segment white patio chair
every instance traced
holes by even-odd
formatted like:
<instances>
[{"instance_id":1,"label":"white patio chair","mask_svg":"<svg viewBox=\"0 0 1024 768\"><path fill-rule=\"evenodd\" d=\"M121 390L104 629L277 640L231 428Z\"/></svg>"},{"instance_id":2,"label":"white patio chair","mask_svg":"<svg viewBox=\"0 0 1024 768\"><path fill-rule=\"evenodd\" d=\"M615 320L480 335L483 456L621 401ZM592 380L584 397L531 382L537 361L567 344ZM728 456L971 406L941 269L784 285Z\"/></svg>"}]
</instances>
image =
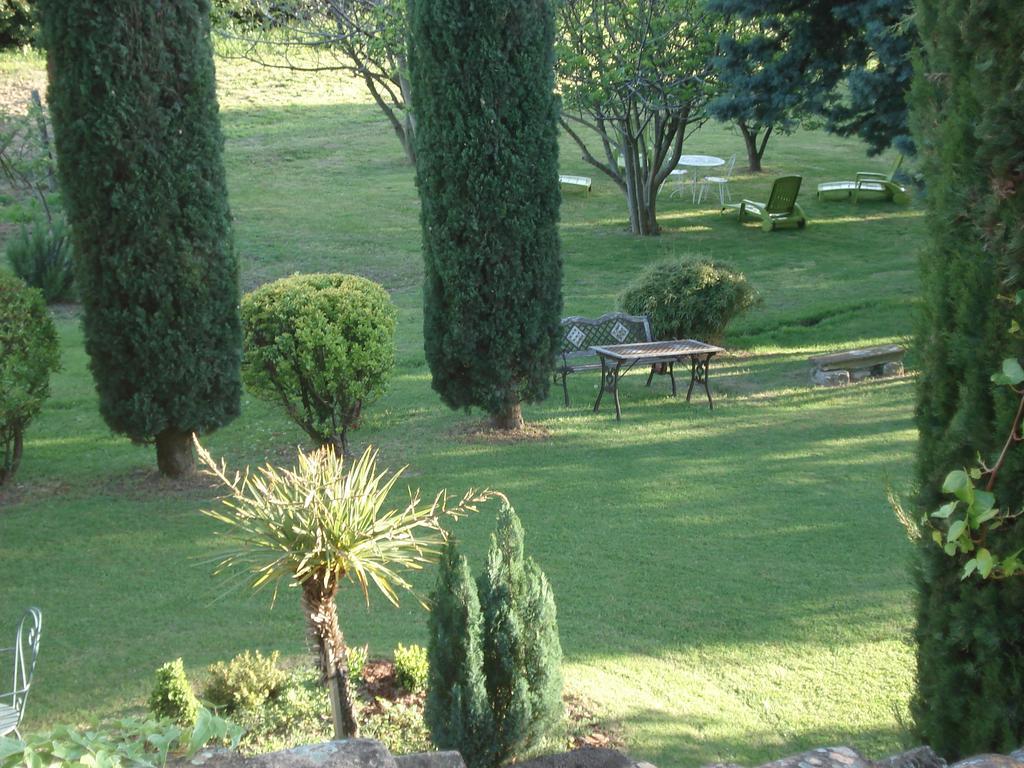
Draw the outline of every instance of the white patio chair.
<instances>
[{"instance_id":1,"label":"white patio chair","mask_svg":"<svg viewBox=\"0 0 1024 768\"><path fill-rule=\"evenodd\" d=\"M729 189L729 184L736 162L736 156L734 153L725 166L725 168L721 176L705 176L701 181L697 201L699 203L703 201L705 195L713 184L717 186L720 200L721 207L725 207L727 198L731 203L731 193Z\"/></svg>"},{"instance_id":2,"label":"white patio chair","mask_svg":"<svg viewBox=\"0 0 1024 768\"><path fill-rule=\"evenodd\" d=\"M688 172L684 169L673 169L663 184L662 188L667 185L671 184L672 188L670 193L670 197L674 197L678 194L682 194L685 189L686 176Z\"/></svg>"},{"instance_id":3,"label":"white patio chair","mask_svg":"<svg viewBox=\"0 0 1024 768\"><path fill-rule=\"evenodd\" d=\"M0 648L0 653L7 652L13 654L14 662L13 686L10 691L0 693L0 738L12 732L20 739L18 728L22 721L28 692L31 685L35 664L38 653L42 622L40 608L30 607L18 624L14 647L8 648Z\"/></svg>"}]
</instances>

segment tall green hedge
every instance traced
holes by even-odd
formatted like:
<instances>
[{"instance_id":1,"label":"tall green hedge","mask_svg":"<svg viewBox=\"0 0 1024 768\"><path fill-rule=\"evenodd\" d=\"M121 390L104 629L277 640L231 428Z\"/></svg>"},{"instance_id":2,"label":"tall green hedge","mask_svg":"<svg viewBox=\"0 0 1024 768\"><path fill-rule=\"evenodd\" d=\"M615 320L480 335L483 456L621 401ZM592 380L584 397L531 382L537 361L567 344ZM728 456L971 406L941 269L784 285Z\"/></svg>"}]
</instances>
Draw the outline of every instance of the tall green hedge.
<instances>
[{"instance_id":1,"label":"tall green hedge","mask_svg":"<svg viewBox=\"0 0 1024 768\"><path fill-rule=\"evenodd\" d=\"M238 313L238 270L232 242L210 37L208 0L39 0L44 41L49 57L49 96L62 189L79 265L77 278L84 309L84 331L103 416L111 428L138 442L156 441L160 468L169 475L190 469L189 432L211 432L239 414L241 337Z\"/></svg>"},{"instance_id":2,"label":"tall green hedge","mask_svg":"<svg viewBox=\"0 0 1024 768\"><path fill-rule=\"evenodd\" d=\"M922 39L913 91L913 122L927 190L929 240L921 258L923 300L917 337L921 365L916 412L919 440L917 463L920 509L926 513L939 507L942 479L949 470L973 465L979 453L990 465L1009 430L1016 398L989 380L1004 358L1024 354L1020 341L1009 335L1013 303L999 299L1021 289L1024 264L1024 63L1019 55L1024 23L1018 0L916 0L916 19ZM1024 744L1024 579L994 582L960 578L962 563L947 556L927 538L921 545L918 574L917 688L912 707L920 737L948 759L991 750L1004 752ZM999 477L996 493L1003 507L1019 510L1024 502L1024 456L1017 446ZM998 545L1006 553L1024 545L1024 519L998 531Z\"/></svg>"},{"instance_id":3,"label":"tall green hedge","mask_svg":"<svg viewBox=\"0 0 1024 768\"><path fill-rule=\"evenodd\" d=\"M414 110L417 120L417 180L421 199L425 277L424 338L434 388L451 408L479 407L491 414L500 428L521 425L520 402L535 402L548 396L561 308L561 263L556 226L560 199L557 168L558 106L554 93L553 56L554 18L550 0L410 0L410 65Z\"/></svg>"}]
</instances>

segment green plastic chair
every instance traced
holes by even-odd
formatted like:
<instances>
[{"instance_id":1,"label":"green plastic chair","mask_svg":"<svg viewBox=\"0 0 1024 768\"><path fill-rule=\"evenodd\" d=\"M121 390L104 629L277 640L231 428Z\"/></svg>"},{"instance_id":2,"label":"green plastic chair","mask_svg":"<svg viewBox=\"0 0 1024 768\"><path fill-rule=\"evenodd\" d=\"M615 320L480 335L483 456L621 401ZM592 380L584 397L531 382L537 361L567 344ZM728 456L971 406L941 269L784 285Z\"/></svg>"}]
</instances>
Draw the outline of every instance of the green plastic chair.
<instances>
[{"instance_id":1,"label":"green plastic chair","mask_svg":"<svg viewBox=\"0 0 1024 768\"><path fill-rule=\"evenodd\" d=\"M855 202L862 200L877 200L890 201L901 204L910 203L910 196L907 188L894 181L894 176L902 164L903 156L899 154L888 173L872 172L858 172L854 181L823 182L817 186L817 196L819 200L846 200L851 199Z\"/></svg>"},{"instance_id":2,"label":"green plastic chair","mask_svg":"<svg viewBox=\"0 0 1024 768\"><path fill-rule=\"evenodd\" d=\"M769 232L777 228L793 227L802 228L807 225L807 216L796 201L802 182L802 177L798 175L777 178L774 182L767 204L745 199L739 203L726 206L722 209L729 208L738 209L741 224L747 216L762 220L762 230Z\"/></svg>"}]
</instances>

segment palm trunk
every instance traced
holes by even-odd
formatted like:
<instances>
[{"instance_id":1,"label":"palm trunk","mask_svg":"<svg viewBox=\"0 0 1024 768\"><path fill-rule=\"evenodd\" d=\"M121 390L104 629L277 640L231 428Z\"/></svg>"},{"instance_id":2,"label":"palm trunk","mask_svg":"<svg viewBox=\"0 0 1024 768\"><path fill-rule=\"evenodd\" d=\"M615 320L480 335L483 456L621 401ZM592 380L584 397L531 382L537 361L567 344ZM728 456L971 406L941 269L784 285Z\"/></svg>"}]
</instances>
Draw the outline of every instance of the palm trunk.
<instances>
[{"instance_id":1,"label":"palm trunk","mask_svg":"<svg viewBox=\"0 0 1024 768\"><path fill-rule=\"evenodd\" d=\"M302 605L307 621L307 633L311 648L315 655L322 683L326 686L331 704L332 716L336 739L355 738L358 734L358 727L355 716L348 675L347 652L343 635L339 628L335 598L337 587L336 581L324 590L323 574L318 572L312 575L303 585Z\"/></svg>"}]
</instances>

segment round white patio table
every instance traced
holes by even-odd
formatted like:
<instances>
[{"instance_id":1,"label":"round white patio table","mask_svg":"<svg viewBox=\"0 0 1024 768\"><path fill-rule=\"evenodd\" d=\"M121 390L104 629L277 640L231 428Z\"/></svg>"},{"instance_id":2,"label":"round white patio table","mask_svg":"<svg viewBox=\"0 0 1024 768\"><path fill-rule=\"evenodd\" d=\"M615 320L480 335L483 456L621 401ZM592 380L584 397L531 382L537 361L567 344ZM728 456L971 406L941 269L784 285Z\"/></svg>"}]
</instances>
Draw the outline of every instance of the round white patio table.
<instances>
[{"instance_id":1,"label":"round white patio table","mask_svg":"<svg viewBox=\"0 0 1024 768\"><path fill-rule=\"evenodd\" d=\"M714 156L694 154L695 155L681 155L678 162L677 168L691 170L692 200L696 202L698 176L701 170L709 169L723 166L727 163L724 159Z\"/></svg>"}]
</instances>

